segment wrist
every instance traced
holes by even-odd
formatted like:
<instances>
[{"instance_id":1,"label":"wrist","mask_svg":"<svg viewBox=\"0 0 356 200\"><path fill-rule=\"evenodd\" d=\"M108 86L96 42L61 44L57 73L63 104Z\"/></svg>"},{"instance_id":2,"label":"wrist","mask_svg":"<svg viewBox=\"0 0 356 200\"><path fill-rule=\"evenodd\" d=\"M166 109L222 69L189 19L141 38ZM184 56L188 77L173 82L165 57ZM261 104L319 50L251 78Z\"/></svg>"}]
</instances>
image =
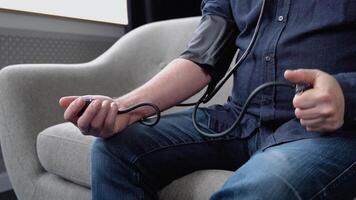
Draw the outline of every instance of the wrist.
<instances>
[{"instance_id":1,"label":"wrist","mask_svg":"<svg viewBox=\"0 0 356 200\"><path fill-rule=\"evenodd\" d=\"M130 125L145 118L149 115L145 109L146 108L138 108L127 113L121 114L119 114L123 117L128 118L129 124ZM129 98L125 97L117 97L119 98L114 98L114 102L118 105L118 109L121 110L126 109L131 107L139 102Z\"/></svg>"}]
</instances>

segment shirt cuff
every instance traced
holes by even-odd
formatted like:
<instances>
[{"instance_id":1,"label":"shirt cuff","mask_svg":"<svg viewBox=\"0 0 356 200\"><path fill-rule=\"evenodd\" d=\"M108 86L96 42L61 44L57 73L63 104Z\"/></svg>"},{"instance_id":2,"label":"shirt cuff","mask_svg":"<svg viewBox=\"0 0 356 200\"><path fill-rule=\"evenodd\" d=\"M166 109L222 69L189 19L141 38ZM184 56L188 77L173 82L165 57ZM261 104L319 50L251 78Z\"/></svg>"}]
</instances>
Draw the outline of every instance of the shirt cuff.
<instances>
[{"instance_id":1,"label":"shirt cuff","mask_svg":"<svg viewBox=\"0 0 356 200\"><path fill-rule=\"evenodd\" d=\"M345 99L345 121L351 121L356 122L356 72L351 72L349 73L342 73L334 75L334 76L339 83L342 89Z\"/></svg>"}]
</instances>

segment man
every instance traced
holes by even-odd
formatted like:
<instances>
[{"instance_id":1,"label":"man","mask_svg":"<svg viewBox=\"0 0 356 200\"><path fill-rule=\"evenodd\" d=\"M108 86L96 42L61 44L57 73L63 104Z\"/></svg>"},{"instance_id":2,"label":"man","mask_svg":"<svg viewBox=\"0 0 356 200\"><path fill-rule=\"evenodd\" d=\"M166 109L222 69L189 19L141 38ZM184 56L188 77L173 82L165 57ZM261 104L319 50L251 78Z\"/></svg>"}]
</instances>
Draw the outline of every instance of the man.
<instances>
[{"instance_id":1,"label":"man","mask_svg":"<svg viewBox=\"0 0 356 200\"><path fill-rule=\"evenodd\" d=\"M92 185L93 199L157 199L157 192L173 180L196 170L203 169L223 169L236 171L210 199L351 199L356 196L354 188L356 181L356 82L356 2L348 0L325 0L321 1L311 0L271 0L266 2L259 32L250 54L235 73L233 91L226 104L199 110L197 121L205 131L221 132L232 124L249 94L259 85L269 81L281 81L285 79L291 82L310 84L312 88L299 95L294 95L293 90L276 87L264 90L252 103L239 126L226 136L215 138L204 137L195 130L192 124L190 110L166 116L154 127L147 127L136 122L155 113L149 108L141 108L126 114L118 115L116 111L144 101L154 102L162 111L179 103L196 93L208 84L216 84L228 69L223 65L230 61L231 39L236 40L236 46L244 53L252 37L262 5L262 0L205 0L202 7L203 15L202 21L187 50L147 83L135 90L117 99L100 96L90 96L95 99L81 116L77 116L84 105L84 97L65 97L60 100L60 105L66 108L64 118L76 125L85 134L93 135L98 137L92 148Z\"/></svg>"}]
</instances>

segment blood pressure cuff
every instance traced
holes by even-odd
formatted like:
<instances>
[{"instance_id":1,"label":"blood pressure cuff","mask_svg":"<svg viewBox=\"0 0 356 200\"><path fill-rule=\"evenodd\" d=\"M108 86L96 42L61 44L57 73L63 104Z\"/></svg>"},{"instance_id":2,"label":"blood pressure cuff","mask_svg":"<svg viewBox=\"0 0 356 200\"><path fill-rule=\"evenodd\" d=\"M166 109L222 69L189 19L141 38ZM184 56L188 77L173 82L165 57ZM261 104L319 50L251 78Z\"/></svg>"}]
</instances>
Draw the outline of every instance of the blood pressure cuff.
<instances>
[{"instance_id":1,"label":"blood pressure cuff","mask_svg":"<svg viewBox=\"0 0 356 200\"><path fill-rule=\"evenodd\" d=\"M224 76L228 70L237 48L236 47L235 43L237 35L237 29L235 23L232 21L216 15L204 15L190 42L187 49L179 57L192 61L208 72L212 79L211 80L210 85L216 85Z\"/></svg>"}]
</instances>

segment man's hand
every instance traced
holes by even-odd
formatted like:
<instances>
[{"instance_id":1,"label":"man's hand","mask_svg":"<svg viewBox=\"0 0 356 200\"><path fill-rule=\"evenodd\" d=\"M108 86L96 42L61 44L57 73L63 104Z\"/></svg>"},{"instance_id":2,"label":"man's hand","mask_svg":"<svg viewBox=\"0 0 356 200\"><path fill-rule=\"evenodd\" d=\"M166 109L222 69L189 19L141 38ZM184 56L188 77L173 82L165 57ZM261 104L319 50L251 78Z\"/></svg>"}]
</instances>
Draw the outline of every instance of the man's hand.
<instances>
[{"instance_id":1,"label":"man's hand","mask_svg":"<svg viewBox=\"0 0 356 200\"><path fill-rule=\"evenodd\" d=\"M294 83L304 83L312 85L312 89L306 91L300 95L295 95L293 102L296 117L300 119L300 123L309 131L324 132L331 132L340 128L344 124L345 101L341 87L335 78L328 74L319 70L300 69L298 70L287 70L284 75L286 79Z\"/></svg>"},{"instance_id":2,"label":"man's hand","mask_svg":"<svg viewBox=\"0 0 356 200\"><path fill-rule=\"evenodd\" d=\"M59 101L60 106L66 109L64 113L64 119L71 122L79 128L81 132L85 135L91 135L99 137L107 138L117 133L129 125L130 121L129 114L117 115L117 112L120 107L121 106L110 97L95 95L97 96L85 96L81 97L75 96L62 97ZM78 117L78 114L82 109L85 105L85 99L89 98L96 99L90 103L90 104L82 115Z\"/></svg>"}]
</instances>

